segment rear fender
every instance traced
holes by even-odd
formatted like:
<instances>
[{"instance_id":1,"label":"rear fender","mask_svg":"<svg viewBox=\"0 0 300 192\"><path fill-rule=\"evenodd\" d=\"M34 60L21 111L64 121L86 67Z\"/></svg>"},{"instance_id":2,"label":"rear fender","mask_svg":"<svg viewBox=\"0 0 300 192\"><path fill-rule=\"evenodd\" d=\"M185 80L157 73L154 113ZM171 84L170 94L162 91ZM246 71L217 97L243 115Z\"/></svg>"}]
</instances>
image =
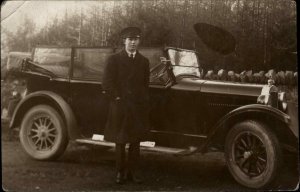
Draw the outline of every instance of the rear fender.
<instances>
[{"instance_id":1,"label":"rear fender","mask_svg":"<svg viewBox=\"0 0 300 192\"><path fill-rule=\"evenodd\" d=\"M225 139L228 132L236 123L247 120L257 120L262 122L268 125L277 125L275 126L269 127L274 130L274 131L277 136L282 136L282 141L290 143L293 145L297 143L298 137L298 129L294 129L291 125L291 120L290 116L286 114L275 108L269 106L258 104L253 104L251 105L247 105L236 109L230 112L226 115L219 121L217 123L212 129L209 133L206 141L200 150L205 153L210 146L224 146ZM287 138L281 135L286 133Z\"/></svg>"},{"instance_id":2,"label":"rear fender","mask_svg":"<svg viewBox=\"0 0 300 192\"><path fill-rule=\"evenodd\" d=\"M39 104L47 104L53 107L62 115L63 119L68 131L68 135L69 139L75 139L79 138L79 132L77 128L77 124L75 116L69 104L59 95L53 92L49 91L37 91L39 92L35 92L28 95L23 99L19 102L15 109L9 126L11 129L20 126L22 120L27 111L32 107Z\"/></svg>"}]
</instances>

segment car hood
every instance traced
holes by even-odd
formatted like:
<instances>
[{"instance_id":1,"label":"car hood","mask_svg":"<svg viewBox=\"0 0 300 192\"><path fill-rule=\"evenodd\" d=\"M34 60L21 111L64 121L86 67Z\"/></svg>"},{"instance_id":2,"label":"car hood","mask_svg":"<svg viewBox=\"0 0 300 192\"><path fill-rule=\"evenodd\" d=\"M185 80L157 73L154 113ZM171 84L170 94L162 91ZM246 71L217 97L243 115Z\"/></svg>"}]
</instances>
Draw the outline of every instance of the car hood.
<instances>
[{"instance_id":1,"label":"car hood","mask_svg":"<svg viewBox=\"0 0 300 192\"><path fill-rule=\"evenodd\" d=\"M176 81L178 83L171 88L175 89L193 91L199 91L205 93L211 93L220 94L231 95L248 96L252 96L256 97L260 95L263 85L255 84L244 83L232 82L221 81L203 80L195 78L182 78Z\"/></svg>"}]
</instances>

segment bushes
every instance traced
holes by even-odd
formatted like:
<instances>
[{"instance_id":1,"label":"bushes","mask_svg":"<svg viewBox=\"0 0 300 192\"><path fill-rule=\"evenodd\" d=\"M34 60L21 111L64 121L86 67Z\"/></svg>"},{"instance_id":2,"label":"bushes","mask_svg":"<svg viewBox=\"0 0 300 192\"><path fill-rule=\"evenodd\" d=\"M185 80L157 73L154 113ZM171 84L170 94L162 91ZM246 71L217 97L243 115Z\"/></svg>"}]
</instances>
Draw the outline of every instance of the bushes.
<instances>
[{"instance_id":1,"label":"bushes","mask_svg":"<svg viewBox=\"0 0 300 192\"><path fill-rule=\"evenodd\" d=\"M267 84L267 80L270 78L274 79L276 85L296 86L298 81L298 76L297 72L289 71L282 71L276 72L276 71L272 69L267 72L267 73L264 71L260 71L255 73L254 74L252 70L247 71L243 71L240 73L236 73L233 71L227 71L223 69L221 69L215 74L213 70L209 70L204 76L204 79L213 80L229 81L234 82L250 83L259 84Z\"/></svg>"}]
</instances>

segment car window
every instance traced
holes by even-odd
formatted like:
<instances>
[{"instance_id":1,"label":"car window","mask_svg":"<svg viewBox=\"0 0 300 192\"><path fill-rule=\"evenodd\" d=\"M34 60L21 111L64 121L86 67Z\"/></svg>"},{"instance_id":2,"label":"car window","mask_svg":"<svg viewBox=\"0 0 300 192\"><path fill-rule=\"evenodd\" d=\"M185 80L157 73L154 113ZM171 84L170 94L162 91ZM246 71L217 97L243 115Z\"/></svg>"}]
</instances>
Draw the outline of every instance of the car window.
<instances>
[{"instance_id":1,"label":"car window","mask_svg":"<svg viewBox=\"0 0 300 192\"><path fill-rule=\"evenodd\" d=\"M167 72L164 64L159 64L161 63L160 60L161 57L165 57L165 55L164 51L162 47L140 47L139 50L139 52L149 60L150 68L150 84L155 84L164 85L168 82L170 78ZM122 49L117 49L117 52L121 50Z\"/></svg>"},{"instance_id":2,"label":"car window","mask_svg":"<svg viewBox=\"0 0 300 192\"><path fill-rule=\"evenodd\" d=\"M169 80L170 79L166 69L166 66L163 64L161 64L160 58L165 56L164 55L163 48L156 47L152 48L148 47L140 47L139 50L139 52L147 58L149 59L150 66L150 76L149 78L150 84L154 84L165 85Z\"/></svg>"},{"instance_id":3,"label":"car window","mask_svg":"<svg viewBox=\"0 0 300 192\"><path fill-rule=\"evenodd\" d=\"M144 56L149 59L150 66L150 70L151 69L156 66L156 65L160 63L160 57L164 57L163 50L162 48L153 48L141 47L139 50L140 53Z\"/></svg>"},{"instance_id":4,"label":"car window","mask_svg":"<svg viewBox=\"0 0 300 192\"><path fill-rule=\"evenodd\" d=\"M168 67L164 64L159 64L157 65L150 70L150 79L149 77L150 84L154 84L165 85L169 82L170 78L166 67Z\"/></svg>"},{"instance_id":5,"label":"car window","mask_svg":"<svg viewBox=\"0 0 300 192\"><path fill-rule=\"evenodd\" d=\"M8 56L7 65L7 70L15 70L13 69L19 70L21 69L23 60L25 58L31 58L31 53L29 52L10 52Z\"/></svg>"},{"instance_id":6,"label":"car window","mask_svg":"<svg viewBox=\"0 0 300 192\"><path fill-rule=\"evenodd\" d=\"M69 73L69 69L71 62L71 48L45 48L39 47L35 49L33 58L33 62L45 69L52 72L59 77L63 77L67 78Z\"/></svg>"},{"instance_id":7,"label":"car window","mask_svg":"<svg viewBox=\"0 0 300 192\"><path fill-rule=\"evenodd\" d=\"M168 49L168 54L171 61L171 63L173 67L173 72L175 76L177 76L183 74L188 74L195 75L199 77L200 77L200 74L198 60L196 53L191 51L180 50L172 49Z\"/></svg>"},{"instance_id":8,"label":"car window","mask_svg":"<svg viewBox=\"0 0 300 192\"><path fill-rule=\"evenodd\" d=\"M107 64L107 60L110 55L113 54L113 48L76 48L74 54L74 58L73 77L74 79L93 80L99 81L102 79L105 66Z\"/></svg>"}]
</instances>

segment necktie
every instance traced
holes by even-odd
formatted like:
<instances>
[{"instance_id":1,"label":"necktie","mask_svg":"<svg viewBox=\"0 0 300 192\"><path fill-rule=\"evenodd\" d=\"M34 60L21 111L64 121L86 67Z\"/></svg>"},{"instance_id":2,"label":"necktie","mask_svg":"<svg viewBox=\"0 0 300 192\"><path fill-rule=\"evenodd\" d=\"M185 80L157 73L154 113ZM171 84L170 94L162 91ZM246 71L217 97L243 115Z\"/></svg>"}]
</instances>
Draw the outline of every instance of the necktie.
<instances>
[{"instance_id":1,"label":"necktie","mask_svg":"<svg viewBox=\"0 0 300 192\"><path fill-rule=\"evenodd\" d=\"M132 54L130 54L130 59L132 64L134 60L134 55Z\"/></svg>"}]
</instances>

